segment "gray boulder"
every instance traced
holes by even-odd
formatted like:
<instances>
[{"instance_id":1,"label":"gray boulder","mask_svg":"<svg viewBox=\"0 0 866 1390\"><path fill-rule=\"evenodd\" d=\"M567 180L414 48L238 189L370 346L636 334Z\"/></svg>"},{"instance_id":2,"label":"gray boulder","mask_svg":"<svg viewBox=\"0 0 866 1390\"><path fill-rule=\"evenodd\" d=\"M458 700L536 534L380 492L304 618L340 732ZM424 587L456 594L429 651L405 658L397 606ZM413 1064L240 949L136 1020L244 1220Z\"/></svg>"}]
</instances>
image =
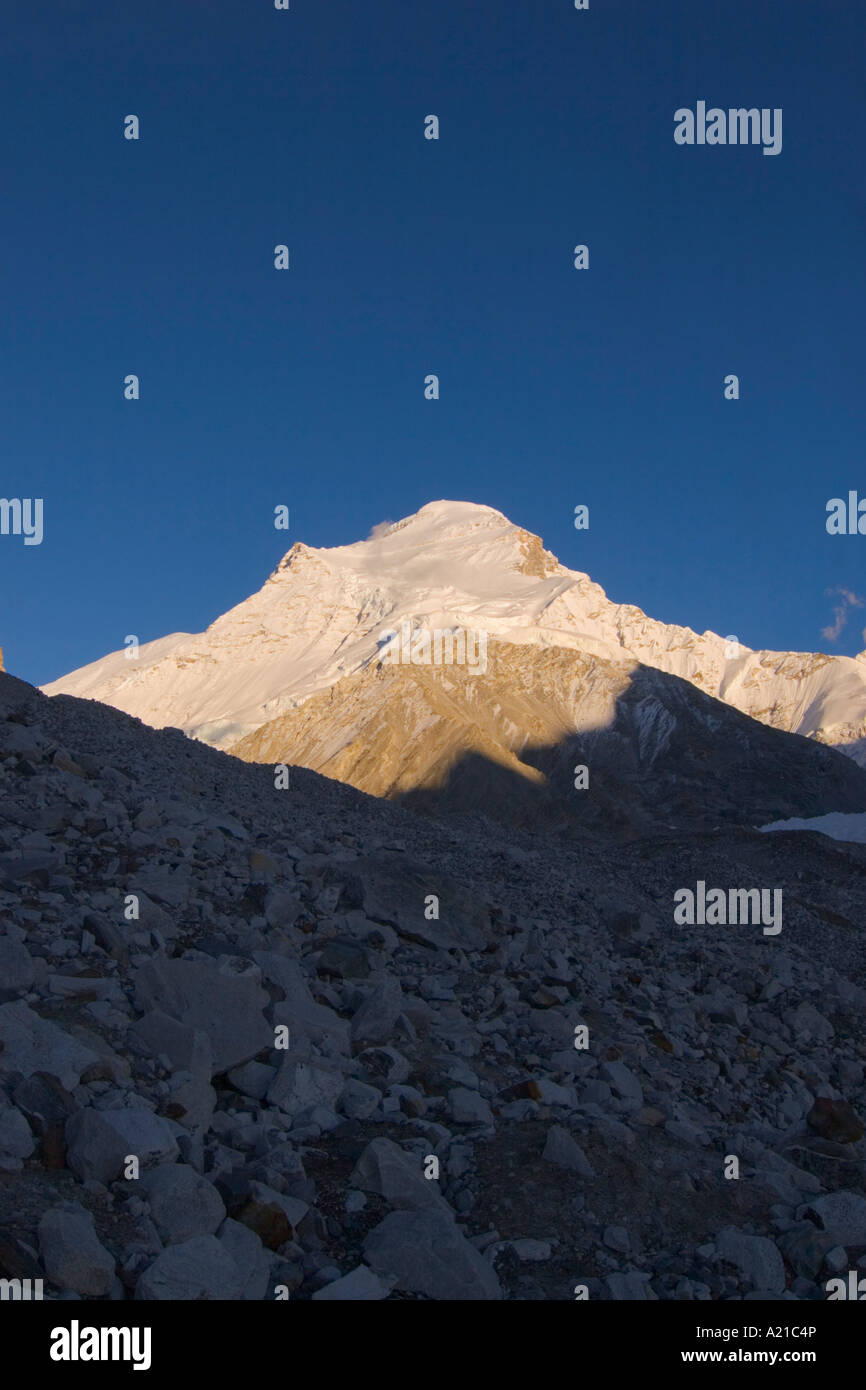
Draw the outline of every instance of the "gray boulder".
<instances>
[{"instance_id":1,"label":"gray boulder","mask_svg":"<svg viewBox=\"0 0 866 1390\"><path fill-rule=\"evenodd\" d=\"M543 1160L565 1169L573 1171L586 1178L592 1178L596 1175L582 1149L567 1130L563 1126L555 1125L550 1127L542 1156Z\"/></svg>"},{"instance_id":2,"label":"gray boulder","mask_svg":"<svg viewBox=\"0 0 866 1390\"><path fill-rule=\"evenodd\" d=\"M202 962L159 957L148 962L137 971L135 979L136 997L141 1009L157 1009L182 1023L206 1033L210 1040L213 1057L213 1074L219 1074L252 1059L258 1052L273 1045L273 1034L262 1012L269 1002L267 995L252 976L220 973L215 967Z\"/></svg>"},{"instance_id":3,"label":"gray boulder","mask_svg":"<svg viewBox=\"0 0 866 1390\"><path fill-rule=\"evenodd\" d=\"M160 1254L139 1279L135 1293L136 1300L164 1301L235 1301L241 1298L243 1290L242 1276L234 1259L214 1235L203 1235L171 1246Z\"/></svg>"},{"instance_id":4,"label":"gray boulder","mask_svg":"<svg viewBox=\"0 0 866 1390\"><path fill-rule=\"evenodd\" d=\"M139 1189L150 1205L152 1219L164 1244L169 1245L185 1241L195 1236L214 1234L225 1218L225 1207L221 1197L212 1184L185 1164L165 1164L144 1174L139 1182Z\"/></svg>"},{"instance_id":5,"label":"gray boulder","mask_svg":"<svg viewBox=\"0 0 866 1390\"><path fill-rule=\"evenodd\" d=\"M502 1291L495 1270L465 1237L454 1220L432 1206L422 1211L399 1211L391 1213L369 1233L364 1244L364 1257L377 1274L394 1277L395 1286L402 1291L419 1293L438 1301L485 1301L501 1299Z\"/></svg>"},{"instance_id":6,"label":"gray boulder","mask_svg":"<svg viewBox=\"0 0 866 1390\"><path fill-rule=\"evenodd\" d=\"M0 1076L17 1072L27 1078L40 1071L54 1077L69 1091L77 1086L83 1074L100 1060L97 1053L79 1042L55 1024L43 1019L24 1003L12 1002L0 1006Z\"/></svg>"},{"instance_id":7,"label":"gray boulder","mask_svg":"<svg viewBox=\"0 0 866 1390\"><path fill-rule=\"evenodd\" d=\"M76 1112L67 1123L68 1165L81 1180L95 1179L106 1185L122 1177L127 1157L138 1157L140 1170L176 1160L179 1150L173 1134L167 1122L145 1108L98 1111L88 1108Z\"/></svg>"},{"instance_id":8,"label":"gray boulder","mask_svg":"<svg viewBox=\"0 0 866 1390\"><path fill-rule=\"evenodd\" d=\"M748 1235L732 1227L726 1227L718 1236L716 1242L718 1252L722 1259L737 1268L744 1282L750 1284L753 1289L782 1294L785 1288L785 1272L783 1260L775 1244L767 1237Z\"/></svg>"},{"instance_id":9,"label":"gray boulder","mask_svg":"<svg viewBox=\"0 0 866 1390\"><path fill-rule=\"evenodd\" d=\"M343 1074L324 1066L288 1055L284 1058L267 1092L268 1101L290 1115L294 1116L313 1106L323 1106L333 1108L341 1095L345 1082Z\"/></svg>"},{"instance_id":10,"label":"gray boulder","mask_svg":"<svg viewBox=\"0 0 866 1390\"><path fill-rule=\"evenodd\" d=\"M835 1244L857 1247L866 1245L866 1198L856 1192L840 1191L810 1200L809 1208L818 1218L822 1228Z\"/></svg>"},{"instance_id":11,"label":"gray boulder","mask_svg":"<svg viewBox=\"0 0 866 1390\"><path fill-rule=\"evenodd\" d=\"M380 1137L369 1143L359 1159L349 1179L350 1187L382 1196L395 1210L424 1210L435 1208L450 1216L450 1209L438 1190L438 1182L424 1178L421 1158L410 1155L388 1138Z\"/></svg>"},{"instance_id":12,"label":"gray boulder","mask_svg":"<svg viewBox=\"0 0 866 1390\"><path fill-rule=\"evenodd\" d=\"M86 1297L104 1298L110 1291L114 1278L115 1260L98 1239L92 1214L78 1203L64 1203L45 1212L39 1221L38 1236L41 1257L48 1278L62 1289Z\"/></svg>"}]
</instances>

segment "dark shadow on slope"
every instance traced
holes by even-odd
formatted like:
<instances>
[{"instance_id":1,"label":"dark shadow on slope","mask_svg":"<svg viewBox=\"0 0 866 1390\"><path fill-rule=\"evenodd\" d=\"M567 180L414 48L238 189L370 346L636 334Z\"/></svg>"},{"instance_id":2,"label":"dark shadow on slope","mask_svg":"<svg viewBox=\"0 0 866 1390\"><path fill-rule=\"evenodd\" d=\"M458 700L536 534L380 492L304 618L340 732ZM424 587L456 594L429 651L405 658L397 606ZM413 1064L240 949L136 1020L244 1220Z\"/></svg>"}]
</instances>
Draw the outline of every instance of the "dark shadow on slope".
<instances>
[{"instance_id":1,"label":"dark shadow on slope","mask_svg":"<svg viewBox=\"0 0 866 1390\"><path fill-rule=\"evenodd\" d=\"M582 830L624 838L675 831L705 831L723 827L753 827L793 816L814 817L831 811L866 812L866 771L845 755L805 737L770 728L706 694L679 677L639 665L617 703L614 719L604 728L568 737L553 745L526 746L520 761L543 774L542 783L474 752L463 756L449 769L440 787L421 787L395 799L416 811L481 813L523 829ZM588 770L588 787L577 787L579 766Z\"/></svg>"}]
</instances>

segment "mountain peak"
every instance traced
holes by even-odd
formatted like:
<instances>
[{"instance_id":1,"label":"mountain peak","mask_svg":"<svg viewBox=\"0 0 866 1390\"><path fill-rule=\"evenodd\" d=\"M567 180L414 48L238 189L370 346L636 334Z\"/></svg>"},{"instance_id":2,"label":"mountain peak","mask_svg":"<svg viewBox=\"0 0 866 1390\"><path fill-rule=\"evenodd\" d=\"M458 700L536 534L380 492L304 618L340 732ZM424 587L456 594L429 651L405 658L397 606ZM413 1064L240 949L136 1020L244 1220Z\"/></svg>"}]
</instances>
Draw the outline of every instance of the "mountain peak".
<instances>
[{"instance_id":1,"label":"mountain peak","mask_svg":"<svg viewBox=\"0 0 866 1390\"><path fill-rule=\"evenodd\" d=\"M569 568L544 548L543 541L490 505L439 498L397 522L376 525L366 539L331 548L314 548L296 541L261 589L215 620L203 634L180 634L141 646L135 664L118 652L45 687L47 694L64 693L102 700L159 727L168 724L224 749L314 695L365 669L378 657L384 634L403 630L464 631L519 648L560 649L615 663L639 663L681 678L767 724L842 746L866 760L866 663L842 658L731 649L724 637L654 620L633 604L614 604L587 575Z\"/></svg>"}]
</instances>

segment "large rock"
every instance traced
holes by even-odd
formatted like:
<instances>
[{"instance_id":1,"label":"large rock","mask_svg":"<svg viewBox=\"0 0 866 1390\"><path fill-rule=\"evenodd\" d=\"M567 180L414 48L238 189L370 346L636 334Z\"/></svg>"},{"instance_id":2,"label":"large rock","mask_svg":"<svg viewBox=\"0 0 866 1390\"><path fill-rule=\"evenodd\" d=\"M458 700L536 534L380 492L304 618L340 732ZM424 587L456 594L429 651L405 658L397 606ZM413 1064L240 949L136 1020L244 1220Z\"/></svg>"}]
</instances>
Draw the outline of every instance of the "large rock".
<instances>
[{"instance_id":1,"label":"large rock","mask_svg":"<svg viewBox=\"0 0 866 1390\"><path fill-rule=\"evenodd\" d=\"M342 1074L324 1066L288 1055L283 1060L267 1092L267 1101L293 1116L313 1106L335 1107L344 1087L345 1080Z\"/></svg>"},{"instance_id":2,"label":"large rock","mask_svg":"<svg viewBox=\"0 0 866 1390\"><path fill-rule=\"evenodd\" d=\"M266 1297L270 1278L271 1258L263 1248L261 1241L253 1230L231 1218L226 1218L217 1234L220 1243L234 1261L239 1271L242 1282L241 1298L246 1301L260 1301Z\"/></svg>"},{"instance_id":3,"label":"large rock","mask_svg":"<svg viewBox=\"0 0 866 1390\"><path fill-rule=\"evenodd\" d=\"M195 1236L215 1234L226 1216L224 1203L213 1185L190 1167L182 1164L166 1164L142 1175L138 1188L150 1204L152 1219L164 1244L169 1245L185 1241Z\"/></svg>"},{"instance_id":4,"label":"large rock","mask_svg":"<svg viewBox=\"0 0 866 1390\"><path fill-rule=\"evenodd\" d=\"M17 1072L27 1079L38 1071L53 1076L69 1091L78 1085L82 1075L99 1061L99 1054L83 1045L55 1024L43 1019L24 1003L12 1002L0 1006L0 1077Z\"/></svg>"},{"instance_id":5,"label":"large rock","mask_svg":"<svg viewBox=\"0 0 866 1390\"><path fill-rule=\"evenodd\" d=\"M330 877L343 883L343 901L346 906L361 908L369 919L389 925L410 941L447 950L457 946L467 950L484 948L490 929L490 910L464 885L424 864L403 855L390 854L382 859L373 857L356 860L348 869L334 868ZM430 894L439 898L439 920L426 920L425 903Z\"/></svg>"},{"instance_id":6,"label":"large rock","mask_svg":"<svg viewBox=\"0 0 866 1390\"><path fill-rule=\"evenodd\" d=\"M315 1002L303 972L295 960L275 952L255 951L252 957L261 969L263 979L283 990L284 1000L274 1006L274 1019L289 1025L292 1038L303 1037L316 1044L327 1041L337 1051L345 1053L349 1051L349 1026L333 1009Z\"/></svg>"},{"instance_id":7,"label":"large rock","mask_svg":"<svg viewBox=\"0 0 866 1390\"><path fill-rule=\"evenodd\" d=\"M784 1263L776 1245L767 1237L746 1234L733 1227L725 1227L716 1239L717 1250L722 1259L737 1268L743 1280L751 1285L753 1289L782 1294L786 1286Z\"/></svg>"},{"instance_id":8,"label":"large rock","mask_svg":"<svg viewBox=\"0 0 866 1390\"><path fill-rule=\"evenodd\" d=\"M390 1139L382 1137L373 1140L362 1153L349 1179L350 1186L381 1196L396 1210L423 1210L435 1208L450 1216L450 1208L438 1191L436 1181L425 1179L422 1170L422 1160L416 1156L411 1156Z\"/></svg>"},{"instance_id":9,"label":"large rock","mask_svg":"<svg viewBox=\"0 0 866 1390\"><path fill-rule=\"evenodd\" d=\"M146 963L135 975L136 996L141 1009L157 1009L194 1029L199 1029L209 1036L213 1057L213 1074L220 1074L251 1059L259 1052L273 1045L273 1034L261 1012L269 1002L268 997L252 976L220 973L215 967L202 962L160 957Z\"/></svg>"},{"instance_id":10,"label":"large rock","mask_svg":"<svg viewBox=\"0 0 866 1390\"><path fill-rule=\"evenodd\" d=\"M299 1199L287 1196L259 1181L251 1181L244 1203L237 1212L237 1220L256 1234L264 1246L275 1250L294 1237L296 1227L300 1225L309 1211L309 1205Z\"/></svg>"},{"instance_id":11,"label":"large rock","mask_svg":"<svg viewBox=\"0 0 866 1390\"><path fill-rule=\"evenodd\" d=\"M168 1301L236 1301L242 1297L243 1281L236 1262L214 1235L203 1235L171 1246L160 1254L139 1280L135 1292L135 1300Z\"/></svg>"},{"instance_id":12,"label":"large rock","mask_svg":"<svg viewBox=\"0 0 866 1390\"><path fill-rule=\"evenodd\" d=\"M419 1293L438 1301L483 1301L501 1299L502 1292L495 1270L465 1237L452 1219L433 1207L421 1211L400 1211L391 1213L369 1233L364 1244L365 1258L374 1271L384 1276L393 1276L396 1287L402 1291Z\"/></svg>"},{"instance_id":13,"label":"large rock","mask_svg":"<svg viewBox=\"0 0 866 1390\"><path fill-rule=\"evenodd\" d=\"M213 1056L209 1033L204 1030L178 1020L155 1008L130 1026L130 1035L144 1046L155 1057L166 1055L175 1070L188 1071L209 1081L213 1071Z\"/></svg>"},{"instance_id":14,"label":"large rock","mask_svg":"<svg viewBox=\"0 0 866 1390\"><path fill-rule=\"evenodd\" d=\"M585 1154L569 1132L563 1126L553 1125L548 1132L544 1150L542 1154L543 1160L565 1169L573 1171L585 1178L593 1178L595 1174Z\"/></svg>"},{"instance_id":15,"label":"large rock","mask_svg":"<svg viewBox=\"0 0 866 1390\"><path fill-rule=\"evenodd\" d=\"M451 1114L455 1122L462 1124L479 1124L490 1127L494 1125L493 1113L489 1104L477 1091L464 1087L455 1087L449 1091L449 1103Z\"/></svg>"},{"instance_id":16,"label":"large rock","mask_svg":"<svg viewBox=\"0 0 866 1390\"><path fill-rule=\"evenodd\" d=\"M384 979L376 984L351 1020L351 1038L354 1045L387 1043L393 1035L394 1025L404 1006L402 993L398 980Z\"/></svg>"},{"instance_id":17,"label":"large rock","mask_svg":"<svg viewBox=\"0 0 866 1390\"><path fill-rule=\"evenodd\" d=\"M63 1290L76 1293L83 1297L104 1298L110 1291L114 1279L115 1260L98 1239L92 1214L78 1203L64 1203L45 1212L39 1222L38 1235L41 1258L48 1278Z\"/></svg>"},{"instance_id":18,"label":"large rock","mask_svg":"<svg viewBox=\"0 0 866 1390\"><path fill-rule=\"evenodd\" d=\"M610 1062L602 1061L600 1068L601 1076L612 1088L615 1093L622 1099L629 1102L637 1109L644 1104L644 1096L642 1087L638 1079L624 1063L615 1061Z\"/></svg>"},{"instance_id":19,"label":"large rock","mask_svg":"<svg viewBox=\"0 0 866 1390\"><path fill-rule=\"evenodd\" d=\"M138 1158L140 1170L176 1160L179 1150L173 1134L167 1122L145 1108L98 1111L88 1108L76 1112L68 1122L66 1132L69 1166L82 1181L92 1179L108 1184L122 1177L127 1157L132 1155Z\"/></svg>"},{"instance_id":20,"label":"large rock","mask_svg":"<svg viewBox=\"0 0 866 1390\"><path fill-rule=\"evenodd\" d=\"M866 1197L850 1191L841 1191L816 1198L810 1201L809 1208L818 1217L821 1227L835 1243L847 1247L858 1247L866 1245Z\"/></svg>"},{"instance_id":21,"label":"large rock","mask_svg":"<svg viewBox=\"0 0 866 1390\"><path fill-rule=\"evenodd\" d=\"M348 1118L363 1120L368 1118L376 1111L382 1100L382 1093L376 1088L351 1077L346 1083L340 1099L340 1106L343 1112Z\"/></svg>"}]
</instances>

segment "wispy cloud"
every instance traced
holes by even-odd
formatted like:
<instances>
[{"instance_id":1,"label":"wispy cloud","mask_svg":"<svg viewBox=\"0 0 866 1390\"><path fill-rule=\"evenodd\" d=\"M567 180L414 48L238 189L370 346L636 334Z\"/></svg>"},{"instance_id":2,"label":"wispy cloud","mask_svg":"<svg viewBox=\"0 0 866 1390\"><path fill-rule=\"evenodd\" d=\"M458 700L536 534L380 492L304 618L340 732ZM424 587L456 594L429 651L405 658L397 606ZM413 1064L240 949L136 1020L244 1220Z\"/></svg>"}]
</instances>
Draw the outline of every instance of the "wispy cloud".
<instances>
[{"instance_id":1,"label":"wispy cloud","mask_svg":"<svg viewBox=\"0 0 866 1390\"><path fill-rule=\"evenodd\" d=\"M377 539L387 534L394 524L392 520L384 520L372 527L370 532L366 539L369 541Z\"/></svg>"},{"instance_id":2,"label":"wispy cloud","mask_svg":"<svg viewBox=\"0 0 866 1390\"><path fill-rule=\"evenodd\" d=\"M833 642L837 641L847 623L851 609L863 607L866 600L857 596L853 591L841 587L825 591L828 596L837 596L840 601L833 608L834 617L833 622L822 630L822 636L827 640ZM866 629L862 635L866 641Z\"/></svg>"}]
</instances>

